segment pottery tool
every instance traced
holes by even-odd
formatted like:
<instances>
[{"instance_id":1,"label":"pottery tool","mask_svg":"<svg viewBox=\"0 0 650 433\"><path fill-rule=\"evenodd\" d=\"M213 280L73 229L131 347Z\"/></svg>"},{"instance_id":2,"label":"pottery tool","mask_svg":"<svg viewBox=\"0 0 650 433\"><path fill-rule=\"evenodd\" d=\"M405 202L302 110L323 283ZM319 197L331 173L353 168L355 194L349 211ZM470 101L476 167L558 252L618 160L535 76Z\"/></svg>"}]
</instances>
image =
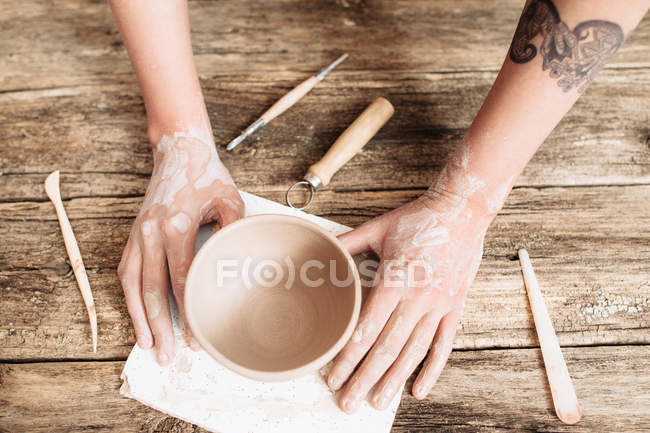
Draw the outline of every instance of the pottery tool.
<instances>
[{"instance_id":1,"label":"pottery tool","mask_svg":"<svg viewBox=\"0 0 650 433\"><path fill-rule=\"evenodd\" d=\"M557 416L563 422L567 424L575 424L581 419L581 411L573 385L555 332L527 252L525 249L520 249L518 253L530 304L532 311L548 379Z\"/></svg>"},{"instance_id":2,"label":"pottery tool","mask_svg":"<svg viewBox=\"0 0 650 433\"><path fill-rule=\"evenodd\" d=\"M394 113L394 108L388 100L380 97L370 104L338 138L323 157L309 168L302 180L297 182L288 189L285 196L287 204L294 209L303 210L312 202L315 191L320 187L328 185L333 175L356 154L361 150ZM297 187L301 185L308 189L308 198L302 206L296 206L290 199L290 193Z\"/></svg>"},{"instance_id":3,"label":"pottery tool","mask_svg":"<svg viewBox=\"0 0 650 433\"><path fill-rule=\"evenodd\" d=\"M197 425L209 431L233 433L261 432L268 433L295 433L312 432L327 433L360 432L389 433L403 392L398 392L387 409L379 411L374 409L367 400L363 400L354 414L346 414L337 405L339 394L333 394L325 383L329 366L301 377L281 382L263 382L249 379L231 371L217 362L205 351L194 352L185 344L175 303L170 295L170 307L177 350L170 366L162 367L157 364L155 350L144 350L135 344L128 358L121 375L123 381L120 391L121 395L134 399L157 410ZM246 216L265 214L291 215L315 223L335 236L347 232L350 228L332 221L302 212L260 197L240 191L245 207ZM211 225L202 226L197 236L196 250L213 234Z\"/></svg>"},{"instance_id":4,"label":"pottery tool","mask_svg":"<svg viewBox=\"0 0 650 433\"><path fill-rule=\"evenodd\" d=\"M97 352L97 319L95 306L90 286L79 248L74 234L61 199L59 184L59 171L57 170L50 174L45 181L45 189L48 196L54 205L57 213L59 223L63 236L64 242L77 283L82 295L88 314L90 322L92 335L93 352Z\"/></svg>"},{"instance_id":5,"label":"pottery tool","mask_svg":"<svg viewBox=\"0 0 650 433\"><path fill-rule=\"evenodd\" d=\"M302 82L281 98L266 111L262 115L237 137L228 144L226 148L229 151L233 149L248 137L253 134L265 125L291 107L303 97L317 84L325 78L328 74L348 57L348 54L343 54L339 58L316 74Z\"/></svg>"}]
</instances>

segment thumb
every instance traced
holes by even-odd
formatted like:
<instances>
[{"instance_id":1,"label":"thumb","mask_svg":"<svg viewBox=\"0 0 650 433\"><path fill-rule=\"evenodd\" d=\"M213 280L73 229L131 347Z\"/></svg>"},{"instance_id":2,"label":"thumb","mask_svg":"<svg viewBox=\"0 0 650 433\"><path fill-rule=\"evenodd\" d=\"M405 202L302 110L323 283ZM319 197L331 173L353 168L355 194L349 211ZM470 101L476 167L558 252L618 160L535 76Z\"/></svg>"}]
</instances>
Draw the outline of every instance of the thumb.
<instances>
[{"instance_id":1,"label":"thumb","mask_svg":"<svg viewBox=\"0 0 650 433\"><path fill-rule=\"evenodd\" d=\"M219 226L224 227L230 224L243 217L243 210L227 207L220 210L219 215Z\"/></svg>"},{"instance_id":2,"label":"thumb","mask_svg":"<svg viewBox=\"0 0 650 433\"><path fill-rule=\"evenodd\" d=\"M219 198L215 199L215 212L213 213L216 217L212 216L211 220L217 220L218 224L214 228L214 232L244 217L245 213L245 204L237 192L233 198L227 197Z\"/></svg>"},{"instance_id":3,"label":"thumb","mask_svg":"<svg viewBox=\"0 0 650 433\"><path fill-rule=\"evenodd\" d=\"M338 239L352 256L372 249L376 253L380 256L380 247L384 237L385 229L383 219L379 217L365 223L353 230L338 236Z\"/></svg>"}]
</instances>

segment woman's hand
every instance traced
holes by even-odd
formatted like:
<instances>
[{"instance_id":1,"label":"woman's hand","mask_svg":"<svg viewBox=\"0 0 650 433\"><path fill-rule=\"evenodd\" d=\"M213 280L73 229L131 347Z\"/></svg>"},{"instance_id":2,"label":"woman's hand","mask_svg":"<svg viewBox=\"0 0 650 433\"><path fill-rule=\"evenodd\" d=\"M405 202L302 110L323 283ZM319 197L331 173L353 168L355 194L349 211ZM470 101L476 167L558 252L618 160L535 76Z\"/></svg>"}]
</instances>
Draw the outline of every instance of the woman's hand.
<instances>
[{"instance_id":1,"label":"woman's hand","mask_svg":"<svg viewBox=\"0 0 650 433\"><path fill-rule=\"evenodd\" d=\"M483 184L467 173L467 163L462 154L444 169L437 184L418 199L371 221L339 238L353 255L368 249L374 250L381 259L373 288L362 310L357 328L350 340L338 356L328 378L328 384L332 390L339 390L348 381L340 397L340 407L347 412L352 412L374 386L371 404L378 409L385 409L421 361L429 354L413 386L413 395L419 399L424 398L437 380L450 354L458 320L461 315L467 290L476 274L480 264L485 233L493 216L505 197L506 189L498 193L501 200L496 209L491 209L482 192ZM450 193L451 184L460 193ZM474 203L471 198L482 198Z\"/></svg>"},{"instance_id":2,"label":"woman's hand","mask_svg":"<svg viewBox=\"0 0 650 433\"><path fill-rule=\"evenodd\" d=\"M182 133L177 133L172 136L163 136L154 149L154 168L141 210L134 223L118 269L128 308L135 330L138 346L147 349L156 344L158 364L168 365L174 356L174 338L168 300L169 274L173 291L185 328L186 339L192 349L197 350L201 348L192 336L185 320L183 297L186 275L194 255L195 241L199 225L215 221L224 226L244 216L244 204L227 169L220 161L213 143Z\"/></svg>"}]
</instances>

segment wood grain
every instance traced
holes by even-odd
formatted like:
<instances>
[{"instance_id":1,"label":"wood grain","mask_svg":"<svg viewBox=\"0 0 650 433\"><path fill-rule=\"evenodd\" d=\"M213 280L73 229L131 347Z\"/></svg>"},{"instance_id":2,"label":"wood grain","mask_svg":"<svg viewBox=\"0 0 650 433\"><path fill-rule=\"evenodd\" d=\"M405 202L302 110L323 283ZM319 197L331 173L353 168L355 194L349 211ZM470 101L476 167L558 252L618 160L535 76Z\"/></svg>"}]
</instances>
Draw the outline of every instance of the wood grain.
<instances>
[{"instance_id":1,"label":"wood grain","mask_svg":"<svg viewBox=\"0 0 650 433\"><path fill-rule=\"evenodd\" d=\"M561 343L565 345L628 343L650 343L650 284L647 264L650 260L650 235L646 223L650 186L611 187L521 188L515 190L488 232L484 260L470 295L456 343L461 348L519 347L537 345L518 262L512 260L518 248L526 247L535 261L539 280ZM0 306L5 313L0 321L0 359L94 358L88 351L88 327L52 209L49 202L0 202L0 258L0 285L3 289ZM101 359L127 356L134 339L115 270L142 198L80 198L67 201L66 206L80 245L97 304L101 350L95 357ZM354 226L414 198L420 191L340 192L324 190L318 193L312 211L342 223ZM282 200L282 192L262 194L277 200Z\"/></svg>"},{"instance_id":2,"label":"wood grain","mask_svg":"<svg viewBox=\"0 0 650 433\"><path fill-rule=\"evenodd\" d=\"M311 2L271 1L251 8L247 2L198 2L191 5L194 47L217 144L224 144L286 92L344 49L352 56L294 108L232 154L221 154L242 189L264 186L284 190L303 175L353 119L375 96L386 96L396 106L396 115L374 140L333 179L332 188L349 190L427 187L479 109L504 56L521 6L519 1L503 1L498 9L483 1L433 2L423 0L407 2ZM112 16L106 4L69 0L52 5L38 1L0 5L0 68L4 71L0 81L0 172L10 176L0 178L0 200L31 199L42 195L38 187L17 175L57 170L100 178L107 173L125 176L147 176L151 171L151 155L146 140L144 111L138 88ZM647 150L650 77L647 41L650 36L650 19L644 19L614 59L542 147L519 180L521 186L650 183L650 154ZM131 194L132 189L119 190L120 183L106 194L118 195ZM368 38L367 28L383 27L382 35ZM355 42L363 35L363 49Z\"/></svg>"},{"instance_id":3,"label":"wood grain","mask_svg":"<svg viewBox=\"0 0 650 433\"><path fill-rule=\"evenodd\" d=\"M423 188L430 184L470 123L495 77L494 73L425 74L376 72L341 73L325 80L287 114L277 119L231 153L219 152L241 188L248 190L262 188L284 190L303 176L308 167L323 155L335 140L375 96L385 96L395 105L396 113L372 141L333 178L331 188L340 190ZM151 173L151 152L146 139L144 112L137 87L135 83L75 87L0 94L0 103L5 109L0 114L0 164L2 168L0 200L34 199L42 196L40 185L24 173L46 173L59 168L64 176L72 172L83 181L106 182L105 188L92 193L116 195L133 194L132 182ZM518 181L519 186L629 184L650 183L650 155L647 145L650 104L650 70L606 71L578 103L539 150ZM299 72L266 78L259 74L203 80L217 144L223 145L301 78ZM109 173L126 180L111 185L105 178Z\"/></svg>"},{"instance_id":4,"label":"wood grain","mask_svg":"<svg viewBox=\"0 0 650 433\"><path fill-rule=\"evenodd\" d=\"M382 70L441 71L498 70L507 50L523 5L522 0L501 0L498 6L481 0L466 0L461 4L453 0L431 2L427 0L352 0L322 1L274 0L262 2L248 1L192 2L190 9L193 43L198 70L203 75L242 75L254 70L273 74L288 70L298 70L309 76L343 52L350 52L350 58L341 68L347 70L377 71ZM105 83L107 73L120 75L123 80L132 73L117 27L106 3L83 0L65 0L54 3L37 0L4 2L0 6L0 58L3 74L0 80L0 91L54 87L93 83ZM639 48L650 36L650 24L647 19L632 34L607 67L612 69L650 67L650 52Z\"/></svg>"},{"instance_id":5,"label":"wood grain","mask_svg":"<svg viewBox=\"0 0 650 433\"><path fill-rule=\"evenodd\" d=\"M650 405L650 354L645 347L631 346L565 348L564 353L584 410L584 418L576 426L565 426L555 416L539 349L522 349L454 352L440 379L427 399L419 402L410 396L410 381L404 394L393 429L393 433L442 431L465 432L545 431L564 432L646 432L650 427L650 415L647 410ZM135 401L121 397L118 392L121 382L119 378L123 362L65 362L18 364L0 364L0 432L74 432L91 430L101 432L195 432L204 430L148 408Z\"/></svg>"},{"instance_id":6,"label":"wood grain","mask_svg":"<svg viewBox=\"0 0 650 433\"><path fill-rule=\"evenodd\" d=\"M484 261L471 292L455 343L457 349L433 394L423 403L405 394L394 428L396 432L432 431L476 432L512 431L633 432L650 431L650 354L650 233L648 226L650 190L650 15L628 36L625 44L532 159L487 235ZM89 0L0 2L0 319L0 408L0 432L79 431L201 431L118 395L119 372L135 340L115 271L133 219L141 202L152 169L142 99L108 4ZM506 54L524 0L481 1L425 0L190 1L194 53L217 145L224 145L287 91L345 51L351 57L301 101L233 153L219 152L241 189L282 202L285 189L299 179L371 100L385 95L397 109L395 115L361 153L351 160L316 197L311 212L354 226L416 197L430 184L478 110ZM536 337L515 253L521 246L529 250L558 336L563 348L585 414L578 426L566 427L555 418L539 352ZM60 168L62 194L84 258L97 302L100 353L89 353L89 326L57 226L55 214L41 187L47 173Z\"/></svg>"}]
</instances>

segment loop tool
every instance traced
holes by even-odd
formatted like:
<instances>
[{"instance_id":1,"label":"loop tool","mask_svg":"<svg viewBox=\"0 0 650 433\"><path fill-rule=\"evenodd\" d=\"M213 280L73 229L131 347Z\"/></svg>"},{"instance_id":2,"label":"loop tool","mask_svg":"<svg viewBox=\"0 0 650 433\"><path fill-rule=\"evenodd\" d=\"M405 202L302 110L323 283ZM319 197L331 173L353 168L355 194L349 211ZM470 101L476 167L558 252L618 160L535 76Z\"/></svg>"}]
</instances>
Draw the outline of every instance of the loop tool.
<instances>
[{"instance_id":1,"label":"loop tool","mask_svg":"<svg viewBox=\"0 0 650 433\"><path fill-rule=\"evenodd\" d=\"M388 100L380 97L371 103L337 139L323 157L309 168L303 179L294 184L287 190L285 197L287 204L294 209L303 210L311 204L315 193L320 187L328 185L333 175L346 163L364 147L377 132L390 118L394 112L394 108ZM299 206L290 200L290 193L300 186L308 189L308 199Z\"/></svg>"}]
</instances>

